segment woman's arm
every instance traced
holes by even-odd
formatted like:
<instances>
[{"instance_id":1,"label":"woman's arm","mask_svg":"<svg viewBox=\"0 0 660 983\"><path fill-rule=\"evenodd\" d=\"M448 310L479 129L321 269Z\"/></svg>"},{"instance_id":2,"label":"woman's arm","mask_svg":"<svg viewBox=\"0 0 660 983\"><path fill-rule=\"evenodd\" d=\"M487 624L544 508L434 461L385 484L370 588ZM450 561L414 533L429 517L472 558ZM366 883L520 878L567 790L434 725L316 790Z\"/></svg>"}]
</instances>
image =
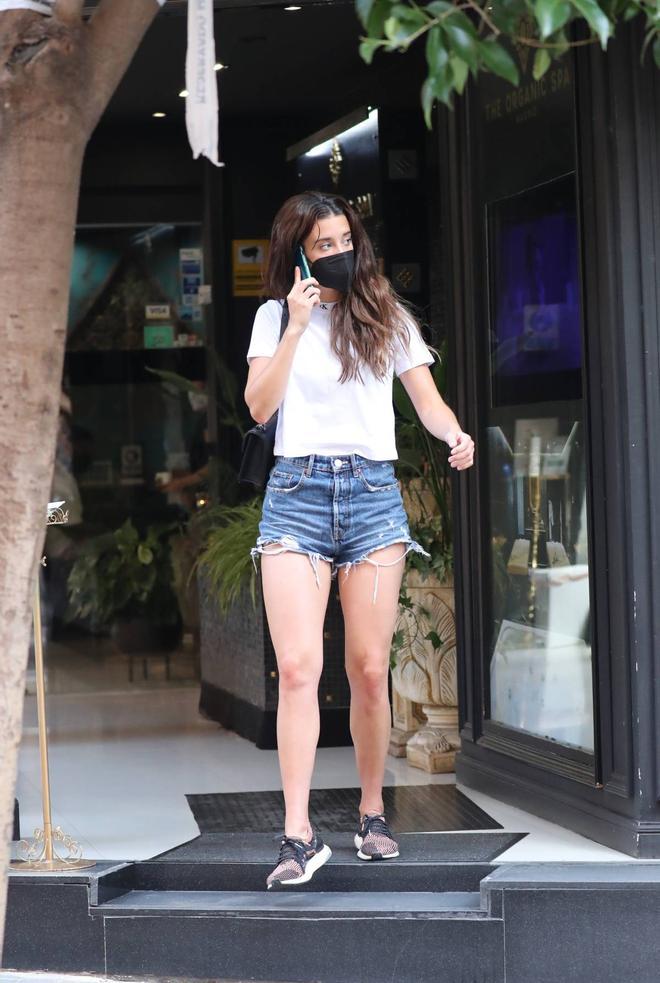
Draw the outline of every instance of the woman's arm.
<instances>
[{"instance_id":1,"label":"woman's arm","mask_svg":"<svg viewBox=\"0 0 660 983\"><path fill-rule=\"evenodd\" d=\"M320 303L320 288L317 280L313 277L302 279L300 269L296 267L293 287L287 297L289 313L289 321L276 350L272 356L258 356L251 360L244 396L245 400L252 417L258 424L267 422L283 401L298 341L308 325L313 307Z\"/></svg>"},{"instance_id":2,"label":"woman's arm","mask_svg":"<svg viewBox=\"0 0 660 983\"><path fill-rule=\"evenodd\" d=\"M284 397L296 349L302 333L288 325L273 356L269 357L261 356L253 358L250 364L244 397L251 416L258 424L267 422L280 405Z\"/></svg>"},{"instance_id":3,"label":"woman's arm","mask_svg":"<svg viewBox=\"0 0 660 983\"><path fill-rule=\"evenodd\" d=\"M474 443L470 435L462 431L455 415L437 390L433 377L427 365L420 365L402 372L399 377L411 400L422 424L432 435L447 442L452 449L448 459L451 466L461 470L471 466L473 462Z\"/></svg>"}]
</instances>

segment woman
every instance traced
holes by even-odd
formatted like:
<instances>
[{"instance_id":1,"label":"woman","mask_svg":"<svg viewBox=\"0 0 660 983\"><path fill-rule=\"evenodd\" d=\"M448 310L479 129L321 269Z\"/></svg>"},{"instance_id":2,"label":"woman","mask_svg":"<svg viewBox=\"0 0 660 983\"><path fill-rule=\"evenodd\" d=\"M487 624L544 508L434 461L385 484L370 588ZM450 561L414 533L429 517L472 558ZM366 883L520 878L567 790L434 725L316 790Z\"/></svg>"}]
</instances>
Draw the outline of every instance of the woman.
<instances>
[{"instance_id":1,"label":"woman","mask_svg":"<svg viewBox=\"0 0 660 983\"><path fill-rule=\"evenodd\" d=\"M309 823L308 800L319 730L318 685L323 663L323 626L332 575L337 575L345 628L345 660L351 692L350 726L362 790L355 839L359 859L374 860L398 857L398 847L384 816L382 788L391 721L388 694L388 666L405 556L411 550L426 552L412 540L393 466L396 455L392 398L392 375L400 377L426 430L452 447L448 462L459 471L472 465L474 445L438 392L428 367L434 360L415 323L377 267L373 250L358 214L342 197L307 191L286 201L275 218L265 278L268 301L257 310L247 357L250 368L244 397L255 422L266 422L279 407L274 466L267 485L257 543L251 556L260 555L264 602L279 674L278 749L285 804L285 825L278 863L267 879L267 886L293 886L308 881L332 853ZM280 340L284 297L288 306L288 323ZM302 276L299 245L312 275Z\"/></svg>"}]
</instances>

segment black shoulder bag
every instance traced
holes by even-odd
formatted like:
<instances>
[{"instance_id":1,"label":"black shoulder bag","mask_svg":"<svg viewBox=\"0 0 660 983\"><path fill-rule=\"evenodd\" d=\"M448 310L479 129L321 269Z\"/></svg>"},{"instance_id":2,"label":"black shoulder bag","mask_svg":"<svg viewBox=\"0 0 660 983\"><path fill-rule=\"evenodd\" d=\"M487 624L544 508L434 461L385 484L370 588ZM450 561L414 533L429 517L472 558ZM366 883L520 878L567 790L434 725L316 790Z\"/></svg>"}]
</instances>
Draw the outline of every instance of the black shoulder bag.
<instances>
[{"instance_id":1,"label":"black shoulder bag","mask_svg":"<svg viewBox=\"0 0 660 983\"><path fill-rule=\"evenodd\" d=\"M238 478L240 484L253 486L255 490L260 491L264 489L269 473L274 461L274 446L278 415L277 410L266 423L257 424L247 431L242 441L241 461ZM283 304L280 331L280 341L287 326L289 318L289 311L286 299Z\"/></svg>"}]
</instances>

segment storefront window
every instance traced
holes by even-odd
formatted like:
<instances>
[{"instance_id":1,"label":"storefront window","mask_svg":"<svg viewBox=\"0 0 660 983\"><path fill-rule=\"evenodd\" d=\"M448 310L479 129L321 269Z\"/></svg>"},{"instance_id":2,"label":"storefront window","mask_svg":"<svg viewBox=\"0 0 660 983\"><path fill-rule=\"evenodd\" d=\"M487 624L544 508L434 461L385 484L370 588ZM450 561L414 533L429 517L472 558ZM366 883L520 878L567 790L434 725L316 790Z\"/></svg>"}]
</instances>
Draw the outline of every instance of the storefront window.
<instances>
[{"instance_id":1,"label":"storefront window","mask_svg":"<svg viewBox=\"0 0 660 983\"><path fill-rule=\"evenodd\" d=\"M202 280L201 226L159 224L147 226L88 227L77 230L72 273L69 319L56 460L51 499L65 502L69 523L49 530L46 545L48 564L43 575L43 606L51 691L195 683L198 625L195 586L189 577L193 559L189 521L207 495L208 452L206 398L206 353L203 314L198 293Z\"/></svg>"},{"instance_id":2,"label":"storefront window","mask_svg":"<svg viewBox=\"0 0 660 983\"><path fill-rule=\"evenodd\" d=\"M487 424L487 459L490 560L490 618L489 643L490 718L499 723L577 748L593 751L593 718L585 448L582 391L582 342L574 175L570 174L488 205L490 320L490 395Z\"/></svg>"}]
</instances>

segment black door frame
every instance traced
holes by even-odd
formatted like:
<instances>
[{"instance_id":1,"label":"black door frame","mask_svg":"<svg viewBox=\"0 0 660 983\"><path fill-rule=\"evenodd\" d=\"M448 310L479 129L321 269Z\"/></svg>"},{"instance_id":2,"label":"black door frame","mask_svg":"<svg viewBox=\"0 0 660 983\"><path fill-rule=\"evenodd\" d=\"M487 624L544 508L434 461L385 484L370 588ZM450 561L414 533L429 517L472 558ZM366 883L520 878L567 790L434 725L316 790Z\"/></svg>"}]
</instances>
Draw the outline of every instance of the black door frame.
<instances>
[{"instance_id":1,"label":"black door frame","mask_svg":"<svg viewBox=\"0 0 660 983\"><path fill-rule=\"evenodd\" d=\"M506 801L635 857L660 857L660 646L653 647L660 623L660 512L654 508L653 493L660 485L660 459L654 459L653 449L660 445L660 386L658 382L660 286L653 260L660 245L660 78L650 59L640 68L641 31L629 26L606 54L584 49L575 57L577 176L582 248L582 286L585 332L585 428L587 435L590 588L592 598L595 740L594 756L485 720L483 593L487 575L483 557L484 475L480 474L478 450L475 469L455 479L456 612L459 653L459 712L462 746L456 761L457 781ZM456 409L463 426L481 442L479 380L487 379L478 327L486 313L481 197L475 183L475 113L469 94L452 113L441 115L438 130L443 156L445 213L449 215L448 247L452 260L450 308L456 328L452 357L457 384Z\"/></svg>"}]
</instances>

